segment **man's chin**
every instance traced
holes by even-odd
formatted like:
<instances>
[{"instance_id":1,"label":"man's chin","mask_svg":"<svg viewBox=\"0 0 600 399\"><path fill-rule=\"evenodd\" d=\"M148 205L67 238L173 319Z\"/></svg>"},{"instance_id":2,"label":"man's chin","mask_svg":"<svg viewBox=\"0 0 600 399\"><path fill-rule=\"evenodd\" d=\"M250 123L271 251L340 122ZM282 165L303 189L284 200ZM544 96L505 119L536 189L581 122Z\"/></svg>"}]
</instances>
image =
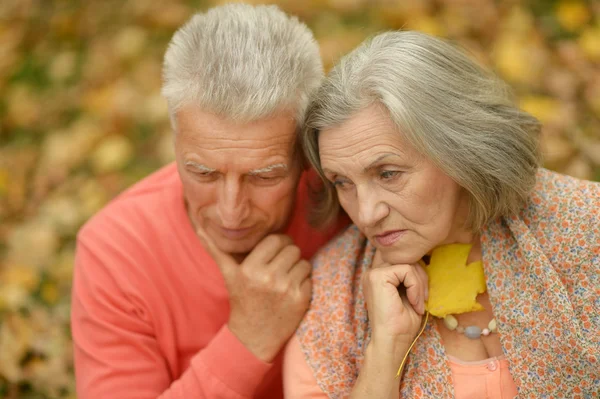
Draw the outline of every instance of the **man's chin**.
<instances>
[{"instance_id":1,"label":"man's chin","mask_svg":"<svg viewBox=\"0 0 600 399\"><path fill-rule=\"evenodd\" d=\"M253 237L249 237L243 240L230 240L222 238L216 241L217 247L222 251L232 256L237 259L241 257L242 259L253 250L258 243L260 241Z\"/></svg>"}]
</instances>

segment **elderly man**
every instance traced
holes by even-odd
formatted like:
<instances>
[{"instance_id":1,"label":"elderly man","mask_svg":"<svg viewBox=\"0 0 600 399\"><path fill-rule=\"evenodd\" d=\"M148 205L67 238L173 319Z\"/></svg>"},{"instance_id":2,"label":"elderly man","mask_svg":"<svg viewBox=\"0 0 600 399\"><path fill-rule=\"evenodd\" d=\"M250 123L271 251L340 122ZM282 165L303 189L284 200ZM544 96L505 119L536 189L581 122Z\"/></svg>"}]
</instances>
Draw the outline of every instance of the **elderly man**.
<instances>
[{"instance_id":1,"label":"elderly man","mask_svg":"<svg viewBox=\"0 0 600 399\"><path fill-rule=\"evenodd\" d=\"M313 231L306 222L309 173L304 171L302 154L297 145L297 133L311 93L319 84L323 73L317 44L306 26L272 6L233 5L221 6L195 16L175 34L165 55L163 93L168 102L173 126L176 161L124 192L83 227L78 236L73 295L72 322L78 395L83 398L281 398L281 350L308 308L311 292L309 257L341 227L343 221L326 232Z\"/></svg>"}]
</instances>

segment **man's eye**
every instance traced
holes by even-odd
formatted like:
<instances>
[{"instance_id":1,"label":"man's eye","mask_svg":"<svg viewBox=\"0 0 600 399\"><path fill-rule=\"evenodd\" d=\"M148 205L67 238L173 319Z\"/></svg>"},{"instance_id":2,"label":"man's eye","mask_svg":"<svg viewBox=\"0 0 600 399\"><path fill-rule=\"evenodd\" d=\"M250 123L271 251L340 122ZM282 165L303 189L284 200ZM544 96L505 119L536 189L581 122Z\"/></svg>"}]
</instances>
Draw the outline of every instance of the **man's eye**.
<instances>
[{"instance_id":1,"label":"man's eye","mask_svg":"<svg viewBox=\"0 0 600 399\"><path fill-rule=\"evenodd\" d=\"M256 175L251 175L251 176L253 180L256 184L274 184L278 182L282 179L282 176L278 175L262 175L258 174Z\"/></svg>"},{"instance_id":2,"label":"man's eye","mask_svg":"<svg viewBox=\"0 0 600 399\"><path fill-rule=\"evenodd\" d=\"M215 178L217 174L213 171L194 171L192 173L195 178L205 181L206 180L210 180Z\"/></svg>"}]
</instances>

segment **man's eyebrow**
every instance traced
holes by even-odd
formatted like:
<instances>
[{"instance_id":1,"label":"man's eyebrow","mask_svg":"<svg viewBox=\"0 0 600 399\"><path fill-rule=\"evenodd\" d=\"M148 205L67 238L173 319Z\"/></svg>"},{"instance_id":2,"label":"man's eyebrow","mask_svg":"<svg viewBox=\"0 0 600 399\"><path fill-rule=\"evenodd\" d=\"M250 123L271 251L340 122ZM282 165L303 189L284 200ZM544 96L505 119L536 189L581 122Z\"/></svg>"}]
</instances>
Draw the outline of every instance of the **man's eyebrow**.
<instances>
[{"instance_id":1,"label":"man's eyebrow","mask_svg":"<svg viewBox=\"0 0 600 399\"><path fill-rule=\"evenodd\" d=\"M275 170L282 169L286 172L288 168L287 165L283 163L278 163L280 164L274 164L263 168L251 170L248 174L251 175L255 175L267 173L271 172Z\"/></svg>"},{"instance_id":2,"label":"man's eyebrow","mask_svg":"<svg viewBox=\"0 0 600 399\"><path fill-rule=\"evenodd\" d=\"M187 160L184 164L193 168L201 172L207 173L214 172L217 170L206 166L193 161Z\"/></svg>"}]
</instances>

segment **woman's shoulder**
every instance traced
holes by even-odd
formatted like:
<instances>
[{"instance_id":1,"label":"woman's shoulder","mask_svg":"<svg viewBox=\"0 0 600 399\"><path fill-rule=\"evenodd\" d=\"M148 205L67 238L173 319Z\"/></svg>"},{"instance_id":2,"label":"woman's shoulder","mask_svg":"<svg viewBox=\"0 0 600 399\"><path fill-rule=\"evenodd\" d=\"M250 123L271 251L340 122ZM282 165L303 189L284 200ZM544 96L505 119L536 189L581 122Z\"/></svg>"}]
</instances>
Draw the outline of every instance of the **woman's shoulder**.
<instances>
[{"instance_id":1,"label":"woman's shoulder","mask_svg":"<svg viewBox=\"0 0 600 399\"><path fill-rule=\"evenodd\" d=\"M312 260L313 306L322 301L334 306L330 301L332 296L331 292L352 294L352 288L355 284L355 280L360 276L362 269L368 266L370 257L369 252L370 245L364 236L355 225L350 225L316 253Z\"/></svg>"},{"instance_id":2,"label":"woman's shoulder","mask_svg":"<svg viewBox=\"0 0 600 399\"><path fill-rule=\"evenodd\" d=\"M359 230L356 225L352 224L339 233L318 251L313 258L313 268L323 268L330 264L341 261L340 259L348 260L348 258L352 258L360 255L361 249L365 246L366 238Z\"/></svg>"},{"instance_id":3,"label":"woman's shoulder","mask_svg":"<svg viewBox=\"0 0 600 399\"><path fill-rule=\"evenodd\" d=\"M580 179L542 168L537 172L536 185L530 196L529 205L545 205L549 207L565 205L574 205L579 210L595 210L600 202L600 182L596 182Z\"/></svg>"},{"instance_id":4,"label":"woman's shoulder","mask_svg":"<svg viewBox=\"0 0 600 399\"><path fill-rule=\"evenodd\" d=\"M600 183L587 181L564 175L541 168L538 173L536 186L529 198L527 205L521 213L519 217L525 224L549 257L559 264L570 263L574 265L584 264L597 252L600 241Z\"/></svg>"},{"instance_id":5,"label":"woman's shoulder","mask_svg":"<svg viewBox=\"0 0 600 399\"><path fill-rule=\"evenodd\" d=\"M600 183L579 179L541 168L538 173L536 186L530 195L526 206L521 215L525 222L535 227L539 225L544 228L563 233L573 232L574 227L591 223L600 223L598 217L600 213Z\"/></svg>"}]
</instances>

